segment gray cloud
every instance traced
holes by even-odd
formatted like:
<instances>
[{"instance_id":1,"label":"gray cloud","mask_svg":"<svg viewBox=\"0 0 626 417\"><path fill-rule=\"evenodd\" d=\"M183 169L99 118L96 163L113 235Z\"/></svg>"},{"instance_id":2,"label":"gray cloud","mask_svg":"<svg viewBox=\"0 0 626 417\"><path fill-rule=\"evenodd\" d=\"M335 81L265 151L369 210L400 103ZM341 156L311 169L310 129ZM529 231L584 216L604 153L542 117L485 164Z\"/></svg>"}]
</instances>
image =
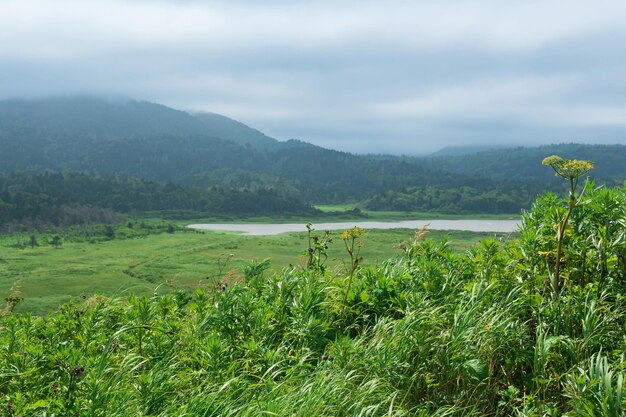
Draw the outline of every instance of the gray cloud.
<instances>
[{"instance_id":1,"label":"gray cloud","mask_svg":"<svg viewBox=\"0 0 626 417\"><path fill-rule=\"evenodd\" d=\"M383 152L406 153L428 152L447 145L500 143L527 144L568 141L626 143L626 28L626 7L619 1L481 1L361 1L329 2L280 1L262 2L241 1L53 0L4 0L0 6L0 98L85 93L133 96L192 111L214 111L240 120L280 139L300 138L329 147L356 152Z\"/></svg>"}]
</instances>

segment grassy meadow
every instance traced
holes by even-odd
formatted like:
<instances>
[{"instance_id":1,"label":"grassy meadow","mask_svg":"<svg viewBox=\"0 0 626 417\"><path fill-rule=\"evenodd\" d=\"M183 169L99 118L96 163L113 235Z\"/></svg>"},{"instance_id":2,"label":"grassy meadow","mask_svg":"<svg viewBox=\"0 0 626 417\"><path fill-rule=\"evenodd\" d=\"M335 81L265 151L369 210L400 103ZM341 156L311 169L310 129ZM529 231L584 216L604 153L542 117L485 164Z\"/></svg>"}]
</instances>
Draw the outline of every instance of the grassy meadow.
<instances>
[{"instance_id":1,"label":"grassy meadow","mask_svg":"<svg viewBox=\"0 0 626 417\"><path fill-rule=\"evenodd\" d=\"M358 203L348 204L337 204L315 205L314 207L324 213L331 214L339 219L344 217L348 220L353 220L352 210L358 209L365 218L362 220L373 221L415 220L456 219L489 219L512 220L519 219L520 215L506 214L473 213L463 214L456 214L440 212L406 211L401 211L369 210L362 207L362 203Z\"/></svg>"},{"instance_id":2,"label":"grassy meadow","mask_svg":"<svg viewBox=\"0 0 626 417\"><path fill-rule=\"evenodd\" d=\"M174 233L162 233L108 240L101 239L75 242L65 240L59 248L49 244L52 235L37 235L39 246L15 248L15 242L29 240L25 234L0 237L0 295L5 299L15 284L19 285L21 295L24 299L16 308L17 312L47 313L74 297L97 295L122 296L128 293L151 294L157 288L161 291L169 291L175 288L187 289L214 285L218 281L240 280L244 267L251 262L271 258L271 268L277 271L289 266L302 267L306 261L303 255L308 246L307 233L289 233L273 236L249 236L240 234L179 229ZM408 229L368 230L364 238L364 246L361 251L365 265L371 265L397 255L401 244L412 239L416 231ZM491 234L456 231L430 231L428 236L437 240L448 236L452 248L457 251L465 250ZM329 244L328 263L331 270L344 271L349 260L339 231L333 231L330 236L334 241ZM119 236L128 233L129 229L115 231ZM315 231L318 236L324 233Z\"/></svg>"},{"instance_id":3,"label":"grassy meadow","mask_svg":"<svg viewBox=\"0 0 626 417\"><path fill-rule=\"evenodd\" d=\"M271 237L253 237L211 233L177 232L106 241L65 243L60 247L13 248L9 237L2 240L2 275L22 276L24 302L11 295L0 315L0 413L10 416L124 417L128 416L247 417L269 416L440 417L623 417L626 404L623 381L626 373L626 187L619 189L594 189L575 207L553 195L542 196L524 216L522 228L514 239L484 239L475 245L475 234L450 235L457 247L440 243L437 232L415 239L412 230L372 231L364 235L356 228L334 236L326 259L325 239L314 241L306 265L298 254L309 248L307 234L289 234ZM49 311L56 301L31 296L55 285L58 292L109 291L112 296L87 294L42 316L19 312L39 305L40 312ZM197 288L153 293L152 288L168 280ZM224 278L232 267L238 276L228 286L207 284L206 276ZM143 286L146 295L124 294L132 286ZM567 233L555 234L555 225L566 225ZM268 264L257 260L271 255L273 272ZM228 266L217 261L233 253ZM299 263L299 267L279 269L289 263ZM399 252L397 243L411 241Z\"/></svg>"}]
</instances>

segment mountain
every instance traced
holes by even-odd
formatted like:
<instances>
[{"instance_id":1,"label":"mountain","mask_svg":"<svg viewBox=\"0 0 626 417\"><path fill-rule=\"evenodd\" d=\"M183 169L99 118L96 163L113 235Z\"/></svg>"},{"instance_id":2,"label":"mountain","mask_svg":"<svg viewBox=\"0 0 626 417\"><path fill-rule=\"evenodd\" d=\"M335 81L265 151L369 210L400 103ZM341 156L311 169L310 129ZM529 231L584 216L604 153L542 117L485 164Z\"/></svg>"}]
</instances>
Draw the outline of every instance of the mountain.
<instances>
[{"instance_id":1,"label":"mountain","mask_svg":"<svg viewBox=\"0 0 626 417\"><path fill-rule=\"evenodd\" d=\"M539 182L550 181L554 179L554 172L547 167L541 166L541 161L546 157L552 155L558 155L566 159L578 159L594 161L594 168L590 175L601 180L618 183L626 180L626 145L594 145L571 143L568 144L555 144L536 147L521 147L491 150L456 156L444 156L425 158L423 162L424 166L441 170L454 174L471 175L503 181L522 182Z\"/></svg>"},{"instance_id":2,"label":"mountain","mask_svg":"<svg viewBox=\"0 0 626 417\"><path fill-rule=\"evenodd\" d=\"M228 140L243 146L268 150L310 145L298 140L279 141L236 120L214 113L198 113L192 114L159 104L131 99L88 97L68 97L33 100L15 99L0 101L0 127L36 129L65 135L96 136L102 139L140 137L163 135L181 136L202 135Z\"/></svg>"},{"instance_id":3,"label":"mountain","mask_svg":"<svg viewBox=\"0 0 626 417\"><path fill-rule=\"evenodd\" d=\"M0 101L0 127L19 127L49 131L62 134L90 136L98 136L102 138L143 136L167 134L174 135L206 134L206 128L203 123L187 113L169 108L160 104L126 99L106 99L90 97L74 97L70 98L55 98L36 100L10 100Z\"/></svg>"},{"instance_id":4,"label":"mountain","mask_svg":"<svg viewBox=\"0 0 626 417\"><path fill-rule=\"evenodd\" d=\"M380 191L390 188L406 187L418 183L429 183L450 186L470 180L461 175L436 173L417 164L403 161L377 161L355 155L314 146L296 146L270 151L240 145L232 141L203 135L176 136L172 135L160 135L141 137L102 138L98 136L84 136L23 127L0 127L0 173L34 173L46 171L83 172L93 175L113 175L120 174L158 181L171 182L202 187L214 186L244 189L273 188L293 193L306 200L316 202L340 202L349 199L360 201Z\"/></svg>"},{"instance_id":5,"label":"mountain","mask_svg":"<svg viewBox=\"0 0 626 417\"><path fill-rule=\"evenodd\" d=\"M283 195L313 203L335 203L371 201L370 207L380 209L395 207L403 210L444 208L451 211L465 210L470 199L476 203L474 211L493 203L494 210L516 211L547 187L558 191L562 188L549 168L541 166L541 159L553 153L569 158L590 159L597 164L592 177L615 182L626 179L625 146L557 145L538 148L499 149L454 156L423 157L363 156L327 149L297 140L278 141L238 121L213 113L191 114L161 105L142 101L82 97L39 100L8 100L0 102L0 174L37 174L43 171L60 172L80 172L98 176L123 175L153 181L174 183L193 187L245 191L273 190ZM449 190L464 190L454 194Z\"/></svg>"},{"instance_id":6,"label":"mountain","mask_svg":"<svg viewBox=\"0 0 626 417\"><path fill-rule=\"evenodd\" d=\"M206 113L194 115L149 102L128 100L110 100L82 97L39 100L11 100L0 102L0 172L9 173L51 171L75 171L98 175L122 174L158 181L169 181L201 187L226 186L244 189L272 188L294 193L310 201L342 201L346 199L361 200L385 188L405 187L415 183L431 182L448 184L459 176L434 175L417 164L398 160L373 160L352 154L326 149L296 140L280 142L242 123L220 115Z\"/></svg>"},{"instance_id":7,"label":"mountain","mask_svg":"<svg viewBox=\"0 0 626 417\"><path fill-rule=\"evenodd\" d=\"M46 173L35 174L0 175L0 232L20 230L22 225L28 224L33 228L44 229L48 225L61 226L79 224L108 222L104 217L111 217L111 213L176 212L177 219L190 215L196 218L199 213L218 215L258 215L262 214L309 215L317 213L310 205L276 192L267 190L247 191L185 187L169 183L165 184L133 178L115 177L104 178L78 173Z\"/></svg>"},{"instance_id":8,"label":"mountain","mask_svg":"<svg viewBox=\"0 0 626 417\"><path fill-rule=\"evenodd\" d=\"M284 142L280 142L273 138L267 136L261 132L235 120L229 118L225 116L213 113L199 113L194 115L196 119L200 121L205 126L205 133L212 136L229 140L241 145L267 150L274 149L279 149Z\"/></svg>"},{"instance_id":9,"label":"mountain","mask_svg":"<svg viewBox=\"0 0 626 417\"><path fill-rule=\"evenodd\" d=\"M470 154L498 149L502 149L508 147L504 145L477 145L475 146L457 146L445 147L427 156L430 157L440 157L457 156Z\"/></svg>"}]
</instances>

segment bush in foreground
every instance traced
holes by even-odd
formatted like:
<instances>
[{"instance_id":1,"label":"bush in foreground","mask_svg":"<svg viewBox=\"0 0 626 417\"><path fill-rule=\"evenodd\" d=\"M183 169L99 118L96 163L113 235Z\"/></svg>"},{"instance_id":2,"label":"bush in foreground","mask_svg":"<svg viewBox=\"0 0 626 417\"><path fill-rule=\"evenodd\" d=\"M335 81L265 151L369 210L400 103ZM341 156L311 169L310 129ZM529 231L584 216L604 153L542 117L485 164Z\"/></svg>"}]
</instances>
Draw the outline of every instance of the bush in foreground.
<instances>
[{"instance_id":1,"label":"bush in foreground","mask_svg":"<svg viewBox=\"0 0 626 417\"><path fill-rule=\"evenodd\" d=\"M623 382L626 346L624 287L626 272L626 188L590 189L569 223L562 242L560 268L562 286L557 297L551 285L556 251L554 227L568 203L552 195L543 195L524 216L519 240L506 242L486 240L462 255L453 253L444 242L427 241L420 232L401 257L367 268L354 261L354 241L346 240L353 251L344 274L332 274L323 267L323 257L309 264L309 269L292 269L268 275L266 262L249 265L244 282L164 295L115 299L97 297L63 306L49 316L13 315L8 308L0 320L0 407L7 416L257 416L261 415L320 416L621 416L624 412Z\"/></svg>"}]
</instances>

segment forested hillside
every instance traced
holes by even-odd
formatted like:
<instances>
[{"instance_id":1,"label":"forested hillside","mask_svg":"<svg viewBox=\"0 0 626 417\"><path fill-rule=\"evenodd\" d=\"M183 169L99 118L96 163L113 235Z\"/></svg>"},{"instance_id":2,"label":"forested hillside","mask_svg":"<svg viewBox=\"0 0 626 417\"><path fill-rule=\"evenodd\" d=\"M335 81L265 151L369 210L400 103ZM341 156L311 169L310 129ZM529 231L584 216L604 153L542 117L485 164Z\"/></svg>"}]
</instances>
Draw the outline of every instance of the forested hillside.
<instances>
[{"instance_id":1,"label":"forested hillside","mask_svg":"<svg viewBox=\"0 0 626 417\"><path fill-rule=\"evenodd\" d=\"M124 138L169 135L177 136L202 135L229 140L242 145L247 145L257 148L279 148L284 144L291 146L295 142L280 142L244 124L224 116L211 113L192 114L167 107L159 104L122 98L76 97L67 97L38 100L8 100L0 101L0 126L30 128L42 131L79 137Z\"/></svg>"},{"instance_id":2,"label":"forested hillside","mask_svg":"<svg viewBox=\"0 0 626 417\"><path fill-rule=\"evenodd\" d=\"M512 184L503 183L489 187L479 186L474 187L466 186L449 187L433 186L422 186L410 187L397 191L392 190L379 193L366 201L365 207L371 210L417 211L439 211L447 213L457 213L461 214L470 213L519 213L521 208L527 208L542 188L536 186L530 187L526 185L516 186Z\"/></svg>"},{"instance_id":3,"label":"forested hillside","mask_svg":"<svg viewBox=\"0 0 626 417\"><path fill-rule=\"evenodd\" d=\"M17 173L47 170L81 171L96 175L122 174L160 181L168 181L199 186L225 186L232 181L228 172L252 172L259 187L280 184L291 188L309 201L340 201L351 198L359 199L386 189L402 187L425 182L452 186L471 180L457 175L436 175L416 164L397 161L374 161L350 154L303 144L275 151L267 151L240 145L231 141L202 135L177 136L171 135L107 139L96 136L79 136L25 128L0 128L0 171ZM250 184L240 183L241 188L249 188Z\"/></svg>"},{"instance_id":4,"label":"forested hillside","mask_svg":"<svg viewBox=\"0 0 626 417\"><path fill-rule=\"evenodd\" d=\"M92 98L68 98L30 101L0 101L0 173L11 174L50 172L83 172L93 176L109 177L119 175L200 188L215 187L235 191L281 190L281 195L311 203L360 203L372 210L433 211L452 213L519 213L542 191L556 189L558 183L550 171L536 162L554 152L572 158L590 159L596 162L595 176L599 183L619 184L626 179L626 152L623 146L557 145L543 147L485 151L466 155L429 158L383 156L363 156L326 149L296 140L281 142L241 123L220 115L206 113L194 115L156 104L129 100L107 100Z\"/></svg>"},{"instance_id":5,"label":"forested hillside","mask_svg":"<svg viewBox=\"0 0 626 417\"><path fill-rule=\"evenodd\" d=\"M137 213L153 211L178 211L178 217L203 214L242 215L256 214L309 215L317 212L310 205L276 191L264 189L254 191L217 188L207 189L180 186L172 183L163 184L134 178L111 178L95 177L79 173L43 173L30 175L0 175L0 231L19 229L18 225L28 225L35 228L91 223L107 223L115 217L113 213Z\"/></svg>"},{"instance_id":6,"label":"forested hillside","mask_svg":"<svg viewBox=\"0 0 626 417\"><path fill-rule=\"evenodd\" d=\"M70 97L35 100L8 100L0 101L0 127L25 127L50 132L69 134L77 136L98 136L107 138L158 135L166 134L179 135L200 134L205 133L204 124L187 113L154 103L124 99L107 99L92 97Z\"/></svg>"},{"instance_id":7,"label":"forested hillside","mask_svg":"<svg viewBox=\"0 0 626 417\"><path fill-rule=\"evenodd\" d=\"M595 162L594 177L603 181L622 183L626 178L626 145L595 145L571 143L530 147L521 147L502 149L495 149L456 156L444 156L424 158L423 162L425 166L463 175L470 174L484 178L521 183L543 181L552 182L554 177L549 170L543 169L536 163L547 156L556 154L568 159L590 160Z\"/></svg>"}]
</instances>

